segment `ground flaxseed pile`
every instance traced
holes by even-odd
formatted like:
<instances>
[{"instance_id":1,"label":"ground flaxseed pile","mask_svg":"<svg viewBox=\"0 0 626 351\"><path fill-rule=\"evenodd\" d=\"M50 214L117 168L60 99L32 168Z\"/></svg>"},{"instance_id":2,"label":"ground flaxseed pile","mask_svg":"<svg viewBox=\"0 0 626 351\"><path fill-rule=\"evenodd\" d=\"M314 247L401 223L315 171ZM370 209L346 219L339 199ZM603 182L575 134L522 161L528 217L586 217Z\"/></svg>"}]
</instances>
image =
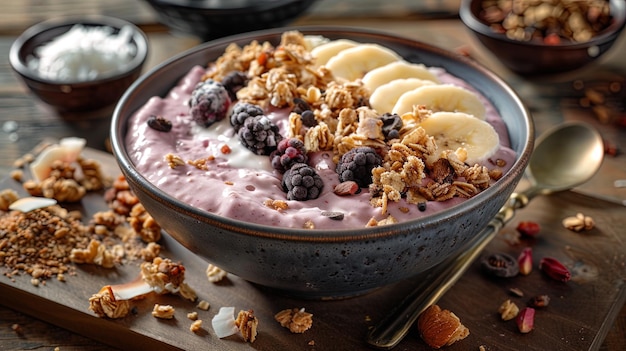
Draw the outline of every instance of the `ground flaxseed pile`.
<instances>
[{"instance_id":1,"label":"ground flaxseed pile","mask_svg":"<svg viewBox=\"0 0 626 351\"><path fill-rule=\"evenodd\" d=\"M38 285L42 281L54 277L63 282L65 276L75 274L74 264L96 264L106 268L110 268L123 262L136 260L151 261L160 254L160 245L156 242L160 237L160 228L142 208L123 177L119 177L101 198L109 205L109 210L98 212L84 222L80 211L70 211L60 205L55 205L26 212L15 210L9 210L8 206L19 198L12 189L3 189L0 213L0 272L10 278L20 274L31 275L33 284ZM91 182L103 185L109 183L100 172L95 172ZM100 169L96 161L83 160L92 169ZM89 188L90 193L103 188L99 186Z\"/></svg>"}]
</instances>

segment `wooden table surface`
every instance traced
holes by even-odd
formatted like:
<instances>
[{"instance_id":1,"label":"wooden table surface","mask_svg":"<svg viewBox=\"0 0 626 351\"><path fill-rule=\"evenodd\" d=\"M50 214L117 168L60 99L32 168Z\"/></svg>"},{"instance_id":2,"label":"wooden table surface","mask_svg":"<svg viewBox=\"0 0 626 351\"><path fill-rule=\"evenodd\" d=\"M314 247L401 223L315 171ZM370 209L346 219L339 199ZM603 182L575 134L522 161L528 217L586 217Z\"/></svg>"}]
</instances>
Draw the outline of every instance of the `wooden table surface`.
<instances>
[{"instance_id":1,"label":"wooden table surface","mask_svg":"<svg viewBox=\"0 0 626 351\"><path fill-rule=\"evenodd\" d=\"M343 25L371 28L416 39L451 50L463 50L505 79L518 93L533 113L538 133L563 120L585 120L597 126L609 142L616 144L625 153L626 149L624 129L616 130L597 121L592 113L576 105L580 94L571 86L574 81L580 80L590 84L607 84L613 81L623 82L626 75L626 65L621 54L626 50L626 37L622 36L614 49L601 59L597 66L573 74L529 80L510 73L471 36L457 18L446 16L453 12L458 1L423 1L419 7L410 1L387 1L382 5L375 1L367 1L355 11L354 0L344 1L321 1L304 16L295 21L293 25ZM110 1L107 6L95 1L60 0L38 2L36 6L25 2L13 2L0 15L0 120L2 127L0 134L0 175L3 179L12 168L12 161L36 146L43 137L59 138L69 136L82 136L88 138L90 147L104 150L108 131L107 115L84 122L68 122L30 95L11 70L8 61L9 47L17 35L29 25L49 17L69 13L76 14L105 13L132 20L141 26L149 36L151 51L146 70L167 58L199 43L195 37L179 33L172 33L155 22L154 12L141 1ZM109 350L109 346L42 321L4 306L0 306L0 350L36 349L51 350L58 346L62 350ZM599 350L623 350L626 343L626 307L618 307L619 313ZM597 193L618 201L626 195L605 182L607 178L600 176L594 183L581 187L579 191L586 194ZM608 161L609 166L615 165L620 176L626 179L626 173L620 173L624 159L615 158ZM419 11L431 11L434 7L439 18L432 18ZM625 99L622 93L618 107L623 115ZM16 333L10 328L15 324L20 325L24 333Z\"/></svg>"}]
</instances>

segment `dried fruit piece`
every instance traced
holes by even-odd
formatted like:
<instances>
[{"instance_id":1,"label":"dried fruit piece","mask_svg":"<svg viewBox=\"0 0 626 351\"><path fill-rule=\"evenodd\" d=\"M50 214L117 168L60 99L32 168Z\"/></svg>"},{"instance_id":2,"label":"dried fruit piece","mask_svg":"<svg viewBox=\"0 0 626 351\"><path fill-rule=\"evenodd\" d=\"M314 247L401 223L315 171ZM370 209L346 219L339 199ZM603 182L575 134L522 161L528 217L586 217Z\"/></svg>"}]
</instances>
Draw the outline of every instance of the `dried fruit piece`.
<instances>
[{"instance_id":1,"label":"dried fruit piece","mask_svg":"<svg viewBox=\"0 0 626 351\"><path fill-rule=\"evenodd\" d=\"M420 335L425 342L432 348L438 349L444 346L448 346L467 337L470 333L468 328L463 325L458 317L452 312L448 310L443 310L437 305L431 305L419 316L417 324Z\"/></svg>"},{"instance_id":2,"label":"dried fruit piece","mask_svg":"<svg viewBox=\"0 0 626 351\"><path fill-rule=\"evenodd\" d=\"M502 303L498 310L501 316L501 319L505 321L511 320L517 316L519 312L519 307L513 302L509 299L506 300L506 301Z\"/></svg>"},{"instance_id":3,"label":"dried fruit piece","mask_svg":"<svg viewBox=\"0 0 626 351\"><path fill-rule=\"evenodd\" d=\"M520 254L518 258L519 272L523 275L527 275L531 273L532 271L533 264L532 263L532 248L528 247L527 246Z\"/></svg>"},{"instance_id":4,"label":"dried fruit piece","mask_svg":"<svg viewBox=\"0 0 626 351\"><path fill-rule=\"evenodd\" d=\"M530 221L522 221L517 224L516 230L521 234L525 236L531 237L535 237L540 231L540 226L538 223Z\"/></svg>"},{"instance_id":5,"label":"dried fruit piece","mask_svg":"<svg viewBox=\"0 0 626 351\"><path fill-rule=\"evenodd\" d=\"M534 323L535 309L530 307L526 307L521 310L517 316L516 321L518 328L521 333L528 333L534 329Z\"/></svg>"},{"instance_id":6,"label":"dried fruit piece","mask_svg":"<svg viewBox=\"0 0 626 351\"><path fill-rule=\"evenodd\" d=\"M568 282L571 278L571 274L569 270L560 262L557 259L549 257L545 257L541 259L539 264L539 268L551 278L563 282Z\"/></svg>"},{"instance_id":7,"label":"dried fruit piece","mask_svg":"<svg viewBox=\"0 0 626 351\"><path fill-rule=\"evenodd\" d=\"M161 116L151 115L147 121L148 126L153 129L162 132L167 132L171 131L172 127L172 125L171 121Z\"/></svg>"},{"instance_id":8,"label":"dried fruit piece","mask_svg":"<svg viewBox=\"0 0 626 351\"><path fill-rule=\"evenodd\" d=\"M549 305L550 299L548 295L538 295L533 298L529 301L529 305L533 307L545 307Z\"/></svg>"},{"instance_id":9,"label":"dried fruit piece","mask_svg":"<svg viewBox=\"0 0 626 351\"><path fill-rule=\"evenodd\" d=\"M486 272L493 276L507 278L516 276L519 272L519 268L517 260L511 256L505 253L495 253L485 256L481 261L481 265Z\"/></svg>"},{"instance_id":10,"label":"dried fruit piece","mask_svg":"<svg viewBox=\"0 0 626 351\"><path fill-rule=\"evenodd\" d=\"M359 192L360 188L358 184L354 181L346 181L336 185L333 190L336 195L343 196L353 195Z\"/></svg>"}]
</instances>

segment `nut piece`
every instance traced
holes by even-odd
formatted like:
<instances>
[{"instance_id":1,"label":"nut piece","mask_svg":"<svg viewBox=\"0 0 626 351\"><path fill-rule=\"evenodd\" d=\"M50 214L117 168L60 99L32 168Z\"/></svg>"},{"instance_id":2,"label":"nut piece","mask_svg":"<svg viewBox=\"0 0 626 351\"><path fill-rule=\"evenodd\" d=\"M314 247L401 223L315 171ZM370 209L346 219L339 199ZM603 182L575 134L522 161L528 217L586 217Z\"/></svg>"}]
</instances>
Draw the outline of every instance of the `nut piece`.
<instances>
[{"instance_id":1,"label":"nut piece","mask_svg":"<svg viewBox=\"0 0 626 351\"><path fill-rule=\"evenodd\" d=\"M305 308L298 309L297 307L292 309L286 309L279 312L274 315L275 320L279 322L281 326L288 328L292 333L303 333L311 327L313 322L311 313L305 312Z\"/></svg>"},{"instance_id":2,"label":"nut piece","mask_svg":"<svg viewBox=\"0 0 626 351\"><path fill-rule=\"evenodd\" d=\"M470 333L468 328L463 325L458 317L452 312L448 310L443 310L437 305L430 305L419 317L417 326L422 339L432 348L438 349L444 346L448 346L467 337Z\"/></svg>"},{"instance_id":3,"label":"nut piece","mask_svg":"<svg viewBox=\"0 0 626 351\"><path fill-rule=\"evenodd\" d=\"M252 310L245 311L241 310L238 314L235 320L235 324L239 329L244 341L252 343L255 341L257 333L258 319L254 315Z\"/></svg>"},{"instance_id":4,"label":"nut piece","mask_svg":"<svg viewBox=\"0 0 626 351\"><path fill-rule=\"evenodd\" d=\"M206 271L206 275L209 282L214 283L220 282L222 280L226 277L227 273L227 272L216 266L212 264L208 264Z\"/></svg>"},{"instance_id":5,"label":"nut piece","mask_svg":"<svg viewBox=\"0 0 626 351\"><path fill-rule=\"evenodd\" d=\"M517 305L513 302L511 300L507 299L499 308L499 312L501 315L502 320L506 321L510 320L514 318L518 315L519 311L519 309Z\"/></svg>"},{"instance_id":6,"label":"nut piece","mask_svg":"<svg viewBox=\"0 0 626 351\"><path fill-rule=\"evenodd\" d=\"M174 318L174 316L175 310L173 306L169 305L163 305L155 304L153 308L152 315L153 316L157 318L166 319L170 319Z\"/></svg>"},{"instance_id":7,"label":"nut piece","mask_svg":"<svg viewBox=\"0 0 626 351\"><path fill-rule=\"evenodd\" d=\"M594 221L590 216L586 216L582 213L577 213L577 215L563 219L562 223L564 227L570 230L577 232L587 231L593 229L595 225Z\"/></svg>"}]
</instances>

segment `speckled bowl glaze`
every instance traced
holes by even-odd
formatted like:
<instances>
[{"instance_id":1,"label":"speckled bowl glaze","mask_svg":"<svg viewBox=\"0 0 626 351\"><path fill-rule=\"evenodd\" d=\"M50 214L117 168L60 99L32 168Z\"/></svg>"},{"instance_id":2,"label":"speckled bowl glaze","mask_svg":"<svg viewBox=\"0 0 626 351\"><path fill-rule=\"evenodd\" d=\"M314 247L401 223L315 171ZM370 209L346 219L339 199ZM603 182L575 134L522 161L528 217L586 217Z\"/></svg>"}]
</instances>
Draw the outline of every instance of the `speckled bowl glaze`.
<instances>
[{"instance_id":1,"label":"speckled bowl glaze","mask_svg":"<svg viewBox=\"0 0 626 351\"><path fill-rule=\"evenodd\" d=\"M251 282L295 296L307 298L333 298L357 295L417 275L456 253L487 224L507 200L522 177L533 147L534 133L532 121L527 110L511 88L489 71L464 57L409 39L364 30L341 28L308 27L276 29L240 35L206 43L170 59L152 70L135 82L122 98L114 113L111 132L111 137L114 154L131 187L145 207L169 234L193 252L229 272ZM508 128L513 148L519 156L511 169L494 185L466 202L422 219L386 226L333 231L278 228L252 224L218 216L180 202L146 180L133 166L125 146L128 118L152 96L164 96L193 65L203 65L217 58L232 41L244 46L253 39L278 43L282 32L293 29L330 38L348 38L356 41L378 43L393 49L408 60L446 68L450 73L466 80L489 98L502 115Z\"/></svg>"}]
</instances>

